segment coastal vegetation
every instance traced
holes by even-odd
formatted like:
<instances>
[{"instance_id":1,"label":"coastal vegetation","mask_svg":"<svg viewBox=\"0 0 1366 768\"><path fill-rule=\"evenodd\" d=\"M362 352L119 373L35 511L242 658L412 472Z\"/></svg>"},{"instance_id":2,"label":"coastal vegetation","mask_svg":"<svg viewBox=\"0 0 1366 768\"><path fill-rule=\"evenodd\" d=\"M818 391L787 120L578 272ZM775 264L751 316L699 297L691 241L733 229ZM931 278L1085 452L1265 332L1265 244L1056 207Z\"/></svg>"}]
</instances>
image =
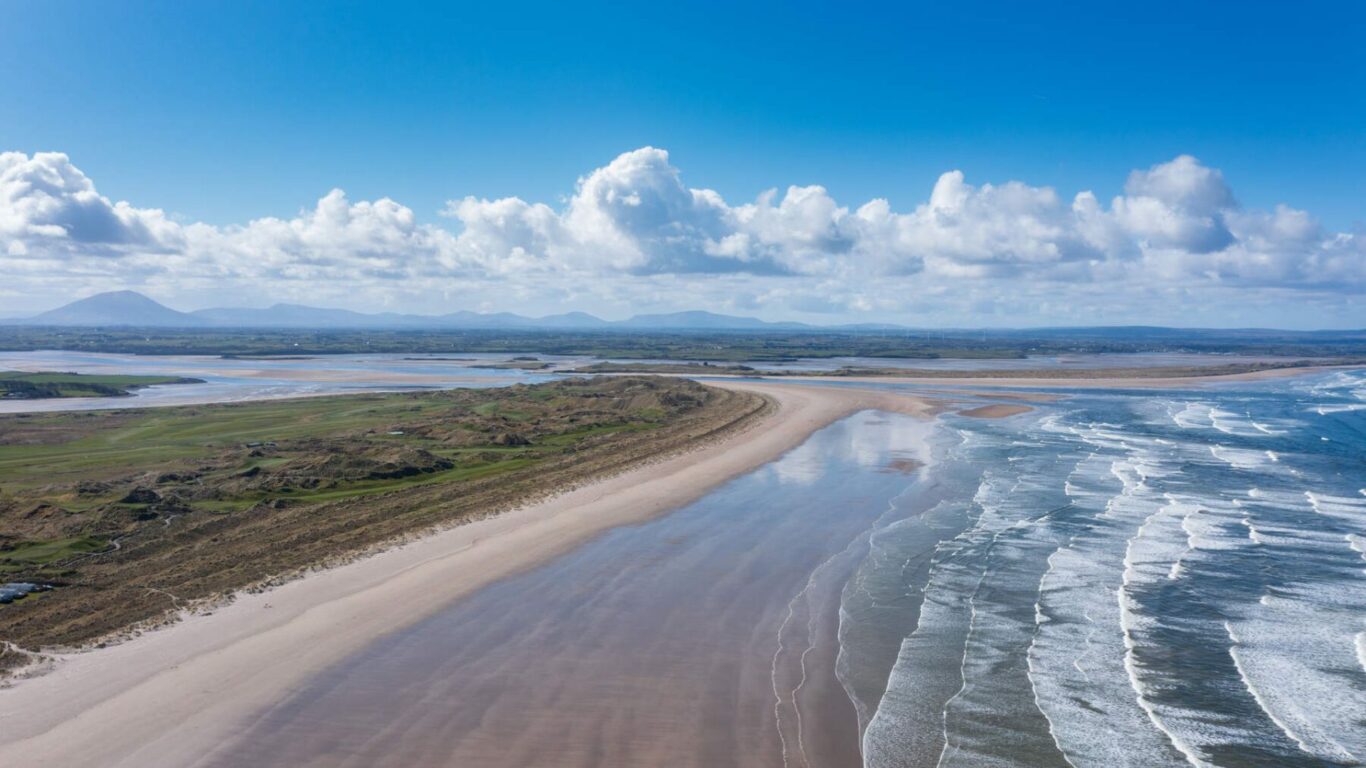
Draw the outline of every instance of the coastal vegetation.
<instances>
[{"instance_id":1,"label":"coastal vegetation","mask_svg":"<svg viewBox=\"0 0 1366 768\"><path fill-rule=\"evenodd\" d=\"M0 608L0 637L11 644L0 659L10 666L25 662L27 649L85 643L219 595L355 555L369 548L432 528L478 518L687 447L745 423L770 406L763 398L679 379L611 377L499 388L322 397L234 404L0 416L0 580L52 586Z\"/></svg>"},{"instance_id":2,"label":"coastal vegetation","mask_svg":"<svg viewBox=\"0 0 1366 768\"><path fill-rule=\"evenodd\" d=\"M113 397L130 395L134 389L156 385L202 383L200 379L181 377L122 375L99 375L55 372L32 372L0 371L0 399L37 399L87 397Z\"/></svg>"},{"instance_id":3,"label":"coastal vegetation","mask_svg":"<svg viewBox=\"0 0 1366 768\"><path fill-rule=\"evenodd\" d=\"M777 361L808 357L864 356L932 359L942 357L1022 357L1024 351L970 339L953 342L896 334L713 331L705 334L683 332L519 331L459 330L150 329L0 326L0 350L17 351L44 349L158 355L186 354L243 357L361 353L441 354L480 353L528 353L587 356L605 358L734 361L758 360Z\"/></svg>"},{"instance_id":4,"label":"coastal vegetation","mask_svg":"<svg viewBox=\"0 0 1366 768\"><path fill-rule=\"evenodd\" d=\"M0 326L0 351L55 350L160 355L187 354L270 358L352 353L382 353L459 356L464 353L568 355L627 360L705 361L714 363L777 362L806 358L864 357L898 359L1022 359L1030 355L1155 352L1228 353L1307 357L1366 355L1366 332L1211 331L1150 328L1044 329L1009 331L887 331L710 331L706 333L680 331L372 330L99 328Z\"/></svg>"},{"instance_id":5,"label":"coastal vegetation","mask_svg":"<svg viewBox=\"0 0 1366 768\"><path fill-rule=\"evenodd\" d=\"M1222 376L1330 365L1366 365L1366 358L1346 358L1273 360L1258 362L1215 364L1200 366L1160 366L1136 367L1005 369L946 369L871 367L844 366L836 369L760 370L741 365L713 365L690 363L600 363L573 369L572 374L647 374L701 376L762 376L767 378L820 377L858 378L977 379L1012 380L1150 379Z\"/></svg>"}]
</instances>

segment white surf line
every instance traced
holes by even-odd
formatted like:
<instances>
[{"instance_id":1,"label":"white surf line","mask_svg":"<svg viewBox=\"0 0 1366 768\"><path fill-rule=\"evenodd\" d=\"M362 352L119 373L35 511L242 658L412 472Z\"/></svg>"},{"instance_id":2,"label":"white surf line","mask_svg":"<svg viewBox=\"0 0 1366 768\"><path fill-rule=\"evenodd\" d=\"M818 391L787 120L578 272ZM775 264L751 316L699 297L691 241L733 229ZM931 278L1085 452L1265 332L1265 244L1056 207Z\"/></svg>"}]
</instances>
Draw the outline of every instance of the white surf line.
<instances>
[{"instance_id":1,"label":"white surf line","mask_svg":"<svg viewBox=\"0 0 1366 768\"><path fill-rule=\"evenodd\" d=\"M1167 727L1151 703L1142 692L1136 653L1137 644L1132 633L1131 617L1137 612L1128 590L1133 574L1126 565L1121 574L1121 583L1116 592L1119 615L1119 622L1125 651L1123 665L1138 704L1153 724L1191 764L1200 768L1215 768L1212 764L1198 757L1194 747ZM1130 465L1140 477L1134 487L1147 487L1147 477L1141 462L1134 462ZM1126 561L1135 539L1141 534L1145 521L1125 543ZM1126 485L1123 495L1128 495L1131 489ZM1125 450L1131 450L1126 444Z\"/></svg>"},{"instance_id":2,"label":"white surf line","mask_svg":"<svg viewBox=\"0 0 1366 768\"><path fill-rule=\"evenodd\" d=\"M1342 497L1305 490L1303 494L1313 511L1319 515L1355 525L1366 524L1366 503L1349 497Z\"/></svg>"},{"instance_id":3,"label":"white surf line","mask_svg":"<svg viewBox=\"0 0 1366 768\"><path fill-rule=\"evenodd\" d=\"M1085 636L1084 649L1080 655L1072 662L1074 667L1080 673L1087 684L1092 684L1089 672L1081 662L1092 654L1094 647L1094 637L1099 628L1091 614L1089 607L1083 609L1083 617L1092 625Z\"/></svg>"},{"instance_id":4,"label":"white surf line","mask_svg":"<svg viewBox=\"0 0 1366 768\"><path fill-rule=\"evenodd\" d=\"M1066 544L1057 548L1048 558L1048 567L1040 580L1035 602L1035 629L1030 644L1025 653L1027 676L1030 681L1031 693L1036 707L1043 716L1048 726L1049 733L1059 753L1067 764L1073 768L1078 768L1059 740L1054 722L1039 697L1038 687L1035 681L1036 670L1032 651L1037 640L1044 618L1042 610L1043 590L1048 575L1054 568L1054 556L1065 548L1070 548L1077 537L1069 537ZM1086 642L1087 648L1091 646L1091 638L1098 629L1088 611L1084 610L1083 614L1092 625L1092 631L1087 634ZM1077 664L1078 660L1074 659L1073 664L1083 675L1089 685L1090 675Z\"/></svg>"},{"instance_id":5,"label":"white surf line","mask_svg":"<svg viewBox=\"0 0 1366 768\"><path fill-rule=\"evenodd\" d=\"M1143 458L1135 455L1135 447L1122 435L1095 434L1094 426L1091 434L1073 430L1081 441L1102 450L1094 451L1078 465L1078 470L1088 461L1107 455L1108 451L1121 450L1124 457L1111 457L1109 474L1121 483L1122 490L1108 499L1095 519L1119 522L1123 519L1118 510L1122 499L1133 499L1135 492L1148 488L1148 479L1154 469L1161 469L1161 464L1151 468ZM1121 584L1113 590L1118 600L1117 628L1124 647L1124 672L1136 698L1139 709L1160 734L1159 741L1164 741L1194 765L1201 766L1207 765L1194 755L1187 744L1168 730L1141 693L1134 653L1135 645L1130 625L1132 615L1126 590L1128 576L1121 564ZM1124 545L1126 553L1133 540L1131 536ZM1067 551L1076 552L1075 544L1068 544ZM1037 689L1038 676L1030 676ZM1056 556L1065 550L1060 548L1052 557ZM1056 565L1050 561L1050 573ZM1038 625L1037 637L1043 626ZM1060 743L1058 748L1067 756ZM1076 542L1079 537L1073 537L1071 541Z\"/></svg>"},{"instance_id":6,"label":"white surf line","mask_svg":"<svg viewBox=\"0 0 1366 768\"><path fill-rule=\"evenodd\" d=\"M851 552L857 544L866 544L872 549L873 537L899 522L894 519L888 520L901 508L896 506L896 500L905 495L915 483L913 479L910 484L895 496L888 499L887 506L882 512L864 532L855 537L839 552L827 559L816 568L803 591L810 588L812 579L824 568L836 560ZM811 611L807 623L807 638L814 638L803 652L799 659L801 676L792 693L792 711L796 716L796 738L803 762L808 765L806 755L806 746L803 742L802 721L802 710L795 699L806 684L806 656L815 650L819 639L816 630L817 612ZM844 623L844 609L843 600L840 600L839 610L840 622ZM846 696L850 697L850 704L854 704L855 709L858 708L858 702L854 701L851 691L846 688ZM921 471L927 471L932 464L927 461L922 462ZM873 707L873 712L869 714L869 719L872 723L872 717L877 715L877 707ZM859 736L859 749L862 750L863 732ZM776 678L773 686L777 691L777 683ZM839 635L836 634L836 642L839 642ZM836 659L836 666L840 663ZM844 687L842 680L840 687ZM882 704L880 699L877 704ZM835 679L839 679L838 673ZM907 564L911 562L908 558Z\"/></svg>"},{"instance_id":7,"label":"white surf line","mask_svg":"<svg viewBox=\"0 0 1366 768\"><path fill-rule=\"evenodd\" d=\"M977 613L975 605L975 599L988 574L984 563L983 571L968 601L970 613L967 633L964 638L962 653L960 659L960 689L944 703L941 712L944 743L936 767L942 766L947 758L958 751L957 747L950 739L948 723L950 706L963 694L967 687L966 664L971 639L976 627ZM988 556L1001 532L994 534L986 550Z\"/></svg>"},{"instance_id":8,"label":"white surf line","mask_svg":"<svg viewBox=\"0 0 1366 768\"><path fill-rule=\"evenodd\" d=\"M1351 761L1356 758L1347 749L1329 737L1321 734L1312 742L1300 734L1282 719L1273 713L1273 708L1260 691L1253 683L1242 662L1238 649L1240 642L1230 623L1226 620L1224 626L1230 642L1229 654L1239 675L1241 681L1260 709L1282 732L1285 736L1296 743L1306 754L1321 758L1326 751L1336 760ZM1292 706L1292 714L1308 726L1309 718Z\"/></svg>"},{"instance_id":9,"label":"white surf line","mask_svg":"<svg viewBox=\"0 0 1366 768\"><path fill-rule=\"evenodd\" d=\"M1190 764L1199 768L1215 768L1214 765L1196 756L1194 747L1166 727L1155 709L1141 692L1135 654L1136 644L1133 640L1128 621L1125 616L1133 610L1129 607L1130 599L1122 587L1116 591L1121 612L1120 621L1125 649L1124 665L1138 704L1155 727L1168 738L1171 743L1186 759Z\"/></svg>"},{"instance_id":10,"label":"white surf line","mask_svg":"<svg viewBox=\"0 0 1366 768\"><path fill-rule=\"evenodd\" d=\"M1078 536L1069 536L1066 543L1058 547L1047 559L1048 566L1040 578L1034 606L1035 612L1035 629L1029 645L1025 651L1027 675L1030 682L1032 696L1036 707L1043 716L1048 726L1049 733L1058 752L1069 766L1078 768L1062 744L1052 718L1041 700L1036 679L1037 672L1033 650L1038 641L1039 635L1045 618L1042 609L1044 586L1055 567L1055 557L1062 551L1073 547ZM1072 485L1071 480L1076 474L1082 463L1099 455L1099 451L1093 451L1078 462L1063 481L1064 494L1070 499L1068 506L1073 506L1080 489ZM1084 609L1082 614L1093 626L1092 631L1087 634L1086 643L1088 651L1092 644L1092 638L1098 629L1088 611ZM1079 658L1073 660L1073 664L1082 674L1089 685L1091 676L1084 669L1078 666Z\"/></svg>"},{"instance_id":11,"label":"white surf line","mask_svg":"<svg viewBox=\"0 0 1366 768\"><path fill-rule=\"evenodd\" d=\"M907 642L915 638L923 628L925 602L940 603L930 599L930 591L932 587L937 589L940 585L935 583L938 569L943 568L967 547L975 535L983 530L983 518L987 512L977 499L983 490L980 484L968 510L975 504L979 511L975 519L968 512L968 525L950 539L942 540L935 545L930 565L930 572L920 590L922 597L921 615L913 632L903 639L901 649L905 652ZM869 727L863 736L864 765L868 766L868 737L874 733L873 724L879 719L875 716L870 722ZM900 667L901 657L899 656L890 673L894 676ZM953 546L953 551L945 554L947 546ZM881 701L876 714L881 715ZM987 483L984 472L982 483ZM890 676L888 689L890 692Z\"/></svg>"},{"instance_id":12,"label":"white surf line","mask_svg":"<svg viewBox=\"0 0 1366 768\"><path fill-rule=\"evenodd\" d=\"M787 614L778 631L778 646L771 663L771 681L775 698L774 712L775 716L775 723L782 748L783 766L789 765L787 740L783 730L782 708L784 703L784 697L779 691L778 672L779 660L785 647L783 640L785 630L795 617L796 607L799 601L808 596L818 576L829 564L849 550L853 543L852 541L844 550L831 556L821 563L811 572L805 585L789 601ZM812 618L813 613L808 597L807 601L808 619L807 647L799 657L801 674L798 685L791 690L790 699L795 716L796 726L797 753L801 758L803 765L809 765L802 740L800 707L797 702L797 692L805 681L805 658L812 648L811 636Z\"/></svg>"},{"instance_id":13,"label":"white surf line","mask_svg":"<svg viewBox=\"0 0 1366 768\"><path fill-rule=\"evenodd\" d=\"M866 714L866 718L860 719L859 746L863 765L868 768L866 746L864 742L870 725L880 711L882 702L886 695L886 687L882 695L872 706ZM904 559L898 571L901 577L900 582L908 586L900 592L902 598L915 598L918 592L922 605L929 585L928 580L917 588L909 584L906 575L906 569L919 558L913 555ZM899 523L905 522L908 518L900 518L881 527L869 537L870 552L878 535L887 532ZM867 587L861 583L856 583L854 594L867 596L869 607L876 607L880 605L872 596ZM858 710L861 704L846 681L840 678L843 689ZM932 507L920 513L920 517L928 517L948 504L948 500L941 500ZM853 618L845 609L845 603L841 598L840 611L840 631L842 635L846 620ZM939 540L925 556L932 558L943 542ZM896 510L895 501L905 496L904 492L894 497L891 507ZM912 634L919 625L919 615L915 626L911 627ZM846 650L842 645L839 653L842 658ZM888 669L889 679L893 670Z\"/></svg>"},{"instance_id":14,"label":"white surf line","mask_svg":"<svg viewBox=\"0 0 1366 768\"><path fill-rule=\"evenodd\" d=\"M968 686L966 672L968 652L976 629L977 620L976 599L989 573L988 561L1000 537L1019 525L1019 521L993 534L983 553L982 572L974 589L968 600L970 614L968 628L963 640L963 652L960 659L960 689L944 703L942 709L944 744L935 768L942 766L945 760L958 752L958 747L950 742L948 724L949 711L953 703L966 691ZM1006 496L1012 495L1020 486L1022 479L1017 477Z\"/></svg>"},{"instance_id":15,"label":"white surf line","mask_svg":"<svg viewBox=\"0 0 1366 768\"><path fill-rule=\"evenodd\" d=\"M840 675L841 661L846 658L846 649L843 643L844 631L850 616L846 609L843 591L853 585L854 595L866 596L870 609L879 607L877 600L864 584L855 580L861 563L854 566L853 581L847 582L838 595L836 642L838 647L835 664L835 676L855 709L858 720L860 753L862 753L862 740L866 722L870 722L882 700L874 703L870 711L865 714L863 702L859 701L851 687L850 683ZM868 535L869 558L874 557L876 539L878 534L887 531L899 521L894 521L886 525L878 526ZM888 513L896 509L896 501L906 492L904 491L888 501Z\"/></svg>"},{"instance_id":16,"label":"white surf line","mask_svg":"<svg viewBox=\"0 0 1366 768\"><path fill-rule=\"evenodd\" d=\"M799 657L799 667L800 675L799 680L792 692L792 701L796 724L797 738L800 753L805 765L810 766L804 743L803 720L799 702L799 694L807 680L807 656L815 650L819 643L819 636L816 630L818 614L810 605L808 599L808 626L807 630L808 646Z\"/></svg>"},{"instance_id":17,"label":"white surf line","mask_svg":"<svg viewBox=\"0 0 1366 768\"><path fill-rule=\"evenodd\" d=\"M848 554L858 545L869 543L876 533L886 528L889 516L898 510L895 501L905 494L905 490L888 500L887 507L870 525L865 531L849 542L844 549L825 560L811 574L806 585L789 603L789 613L784 625L793 618L793 605L814 586L817 576L835 561ZM806 658L818 645L818 634L815 629L818 615L811 605L808 598L808 627L807 632L808 646L799 657L800 680L791 693L791 701L795 718L797 747L804 765L810 765L804 746L803 720L797 697L807 680ZM775 695L777 695L776 663L781 647L774 657L774 664L771 670ZM780 738L782 738L781 721L776 711L782 704L779 696L775 711ZM780 646L782 631L780 627ZM842 606L840 606L842 620Z\"/></svg>"},{"instance_id":18,"label":"white surf line","mask_svg":"<svg viewBox=\"0 0 1366 768\"><path fill-rule=\"evenodd\" d=\"M775 700L774 711L775 721L781 749L782 763L785 768L789 766L787 741L782 728L781 708L783 700L779 690L777 670L779 657L784 649L783 637L785 629L794 617L796 595L789 601L787 614L784 620L780 625L777 635L777 647L772 659L770 677Z\"/></svg>"}]
</instances>

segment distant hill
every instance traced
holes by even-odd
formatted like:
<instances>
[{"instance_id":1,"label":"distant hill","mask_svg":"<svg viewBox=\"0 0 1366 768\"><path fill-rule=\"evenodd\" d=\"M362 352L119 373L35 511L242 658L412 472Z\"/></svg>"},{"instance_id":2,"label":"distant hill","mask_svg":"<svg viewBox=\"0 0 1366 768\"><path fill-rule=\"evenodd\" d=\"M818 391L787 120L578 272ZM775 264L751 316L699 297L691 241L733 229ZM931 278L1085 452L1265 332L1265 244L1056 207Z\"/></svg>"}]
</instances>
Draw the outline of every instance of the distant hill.
<instances>
[{"instance_id":1,"label":"distant hill","mask_svg":"<svg viewBox=\"0 0 1366 768\"><path fill-rule=\"evenodd\" d=\"M812 328L802 323L772 323L752 318L698 311L643 315L620 321L608 321L580 311L535 318L511 313L481 313L462 311L437 316L394 313L367 313L294 304L277 304L267 308L210 308L187 313L176 311L134 291L116 291L92 296L36 316L9 321L14 324L64 326L109 326L186 328L400 329L581 330L744 330Z\"/></svg>"},{"instance_id":2,"label":"distant hill","mask_svg":"<svg viewBox=\"0 0 1366 768\"><path fill-rule=\"evenodd\" d=\"M200 310L190 313L216 327L391 329L588 329L608 327L610 323L594 316L580 312L534 318L508 313L485 314L463 311L436 316L394 313L369 314L339 309L326 309L290 304L278 304L264 309L238 308L220 308Z\"/></svg>"},{"instance_id":3,"label":"distant hill","mask_svg":"<svg viewBox=\"0 0 1366 768\"><path fill-rule=\"evenodd\" d=\"M791 322L770 322L747 317L724 315L703 311L685 311L674 313L637 315L629 319L613 323L617 327L628 329L678 329L701 330L752 330L809 329L814 327L803 323Z\"/></svg>"},{"instance_id":4,"label":"distant hill","mask_svg":"<svg viewBox=\"0 0 1366 768\"><path fill-rule=\"evenodd\" d=\"M1366 331L1287 331L1268 329L1210 329L1139 326L1112 326L1000 329L952 329L918 330L893 324L867 323L832 326L816 326L798 322L770 322L755 318L700 311L637 315L625 320L608 321L580 311L534 318L512 313L479 313L466 310L440 315L370 313L280 303L267 308L211 308L187 313L174 310L134 291L116 291L94 295L29 318L0 318L0 325L144 327L149 328L222 328L376 330L429 330L698 331L767 331L907 334L948 343L969 340L981 345L992 339L1019 345L1031 340L1050 345L1065 342L1177 345L1194 350L1253 342L1318 343L1328 340L1366 342Z\"/></svg>"},{"instance_id":5,"label":"distant hill","mask_svg":"<svg viewBox=\"0 0 1366 768\"><path fill-rule=\"evenodd\" d=\"M571 312L567 313L545 316L535 320L537 327L549 329L584 330L601 329L611 327L613 323L584 312Z\"/></svg>"},{"instance_id":6,"label":"distant hill","mask_svg":"<svg viewBox=\"0 0 1366 768\"><path fill-rule=\"evenodd\" d=\"M215 308L193 311L191 315L214 327L271 328L403 328L430 327L433 318L392 313L368 314L348 310L319 308L293 304L277 304L267 308Z\"/></svg>"},{"instance_id":7,"label":"distant hill","mask_svg":"<svg viewBox=\"0 0 1366 768\"><path fill-rule=\"evenodd\" d=\"M12 322L25 325L174 327L192 328L206 325L203 320L192 315L171 309L139 293L132 291L117 291L97 294L33 317Z\"/></svg>"},{"instance_id":8,"label":"distant hill","mask_svg":"<svg viewBox=\"0 0 1366 768\"><path fill-rule=\"evenodd\" d=\"M435 317L421 317L426 327L478 329L512 329L537 327L535 319L505 312L485 314L468 311L462 311Z\"/></svg>"}]
</instances>

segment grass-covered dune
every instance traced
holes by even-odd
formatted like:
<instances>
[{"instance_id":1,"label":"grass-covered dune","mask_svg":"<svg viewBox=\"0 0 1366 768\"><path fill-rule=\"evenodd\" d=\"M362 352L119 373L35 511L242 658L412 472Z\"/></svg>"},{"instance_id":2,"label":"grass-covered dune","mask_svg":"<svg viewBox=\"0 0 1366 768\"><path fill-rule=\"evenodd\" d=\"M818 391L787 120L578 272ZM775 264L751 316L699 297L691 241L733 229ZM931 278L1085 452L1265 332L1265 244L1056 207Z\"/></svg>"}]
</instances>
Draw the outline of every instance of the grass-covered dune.
<instances>
[{"instance_id":1,"label":"grass-covered dune","mask_svg":"<svg viewBox=\"0 0 1366 768\"><path fill-rule=\"evenodd\" d=\"M307 398L238 404L0 416L0 580L48 583L56 588L0 607L0 637L22 648L79 644L163 614L170 609L361 552L368 547L439 525L480 517L692 445L740 425L769 407L761 397L676 379L612 377L493 389ZM11 651L9 665L22 662L23 654Z\"/></svg>"},{"instance_id":2,"label":"grass-covered dune","mask_svg":"<svg viewBox=\"0 0 1366 768\"><path fill-rule=\"evenodd\" d=\"M112 397L129 395L133 389L156 385L202 383L200 379L181 377L153 376L80 374L63 372L30 372L0 371L0 399L37 399L87 397Z\"/></svg>"}]
</instances>

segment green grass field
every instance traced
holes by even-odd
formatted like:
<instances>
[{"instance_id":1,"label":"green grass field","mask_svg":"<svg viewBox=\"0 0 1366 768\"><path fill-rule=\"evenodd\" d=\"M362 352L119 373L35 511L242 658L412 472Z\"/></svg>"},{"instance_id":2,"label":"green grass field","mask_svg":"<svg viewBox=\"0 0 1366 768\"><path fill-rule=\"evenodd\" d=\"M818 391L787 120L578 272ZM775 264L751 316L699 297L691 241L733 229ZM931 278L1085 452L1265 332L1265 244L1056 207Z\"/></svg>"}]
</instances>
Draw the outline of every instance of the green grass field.
<instances>
[{"instance_id":1,"label":"green grass field","mask_svg":"<svg viewBox=\"0 0 1366 768\"><path fill-rule=\"evenodd\" d=\"M245 454L246 444L272 442L278 445L317 438L344 437L373 446L396 445L423 449L456 460L477 453L535 453L561 449L577 440L618 430L641 428L665 415L655 410L631 415L641 421L577 426L570 415L563 425L547 414L567 405L545 396L549 391L509 397L475 397L407 395L370 395L266 401L242 405L210 405L157 409L16 415L0 420L0 488L11 493L156 471L170 466L207 460L230 450ZM487 443L497 426L523 426L535 418L537 431L548 432L533 445L511 448ZM295 453L312 450L308 446L283 448L275 457L242 460L229 468L238 471L280 463ZM435 419L445 423L439 431L403 429L415 425L427 426ZM469 439L459 439L461 430L469 433ZM77 506L105 501L99 498Z\"/></svg>"}]
</instances>

